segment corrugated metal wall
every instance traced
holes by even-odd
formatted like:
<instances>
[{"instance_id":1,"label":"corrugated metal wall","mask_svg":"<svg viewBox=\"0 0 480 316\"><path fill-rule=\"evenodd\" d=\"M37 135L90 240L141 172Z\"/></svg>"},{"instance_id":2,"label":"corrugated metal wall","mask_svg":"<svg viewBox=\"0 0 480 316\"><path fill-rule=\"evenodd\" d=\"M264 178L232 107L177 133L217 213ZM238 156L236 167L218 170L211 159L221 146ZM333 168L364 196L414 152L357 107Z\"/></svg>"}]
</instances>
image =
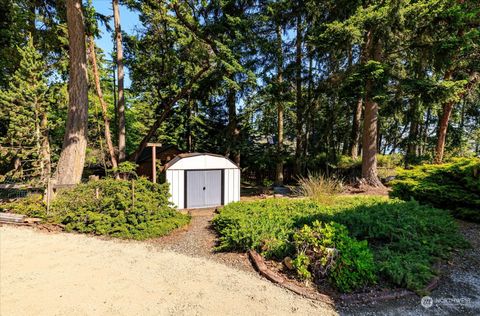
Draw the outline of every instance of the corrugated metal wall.
<instances>
[{"instance_id":1,"label":"corrugated metal wall","mask_svg":"<svg viewBox=\"0 0 480 316\"><path fill-rule=\"evenodd\" d=\"M224 197L225 205L231 202L238 201L240 200L240 170L238 169L226 169L224 170L225 174L225 186Z\"/></svg>"},{"instance_id":2,"label":"corrugated metal wall","mask_svg":"<svg viewBox=\"0 0 480 316\"><path fill-rule=\"evenodd\" d=\"M166 170L166 179L169 184L169 190L171 195L170 200L176 207L181 209L184 208L184 170Z\"/></svg>"}]
</instances>

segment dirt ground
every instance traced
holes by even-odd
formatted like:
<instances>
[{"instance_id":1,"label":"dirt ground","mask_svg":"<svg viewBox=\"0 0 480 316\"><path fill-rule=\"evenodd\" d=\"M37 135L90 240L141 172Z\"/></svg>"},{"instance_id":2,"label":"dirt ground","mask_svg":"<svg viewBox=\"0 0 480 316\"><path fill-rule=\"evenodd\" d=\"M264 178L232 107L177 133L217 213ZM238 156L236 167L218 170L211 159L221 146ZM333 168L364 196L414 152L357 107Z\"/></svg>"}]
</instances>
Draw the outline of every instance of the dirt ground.
<instances>
[{"instance_id":1,"label":"dirt ground","mask_svg":"<svg viewBox=\"0 0 480 316\"><path fill-rule=\"evenodd\" d=\"M331 315L336 313L333 308L298 296L276 286L252 273L245 272L205 258L197 258L157 247L148 243L107 240L75 234L41 232L32 229L3 225L0 230L0 316L15 315L291 315Z\"/></svg>"},{"instance_id":2,"label":"dirt ground","mask_svg":"<svg viewBox=\"0 0 480 316\"><path fill-rule=\"evenodd\" d=\"M304 298L282 289L263 279L254 271L246 255L242 253L215 253L213 249L216 237L210 226L213 210L192 210L192 221L189 226L170 235L145 242L126 242L62 233L49 234L28 229L9 226L0 227L0 315L91 315L149 315L192 315L281 315L285 314L312 315L327 315L337 313L347 315L480 315L480 225L459 221L461 231L472 244L472 248L457 252L453 259L446 264L438 286L431 294L432 307L424 308L418 296L384 302L346 305L341 302L334 308Z\"/></svg>"},{"instance_id":3,"label":"dirt ground","mask_svg":"<svg viewBox=\"0 0 480 316\"><path fill-rule=\"evenodd\" d=\"M421 303L421 297L417 296L389 301L364 304L353 304L347 305L337 301L337 311L344 315L461 315L480 315L480 224L459 221L459 227L462 233L471 244L472 248L458 251L451 260L443 266L444 273L441 277L438 287L430 294L433 300L432 307L424 308ZM210 226L210 221L213 216L213 210L192 210L192 221L188 229L151 241L156 247L171 250L192 256L207 258L256 275L246 255L239 253L215 253L212 249L215 244L215 235Z\"/></svg>"}]
</instances>

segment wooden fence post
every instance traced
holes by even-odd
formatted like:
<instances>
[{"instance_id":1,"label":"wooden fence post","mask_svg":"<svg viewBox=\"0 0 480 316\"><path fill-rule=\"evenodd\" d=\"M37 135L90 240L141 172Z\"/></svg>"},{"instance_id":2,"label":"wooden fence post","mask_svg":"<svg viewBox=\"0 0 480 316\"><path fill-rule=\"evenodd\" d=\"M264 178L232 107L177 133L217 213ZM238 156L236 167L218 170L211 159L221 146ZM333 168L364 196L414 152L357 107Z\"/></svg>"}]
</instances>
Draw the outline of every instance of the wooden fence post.
<instances>
[{"instance_id":1,"label":"wooden fence post","mask_svg":"<svg viewBox=\"0 0 480 316\"><path fill-rule=\"evenodd\" d=\"M51 180L49 176L47 180L46 197L46 205L47 209L46 212L48 216L50 208L51 194Z\"/></svg>"},{"instance_id":2,"label":"wooden fence post","mask_svg":"<svg viewBox=\"0 0 480 316\"><path fill-rule=\"evenodd\" d=\"M133 179L131 180L132 186L132 211L134 210L135 202L135 187L134 183L135 183Z\"/></svg>"}]
</instances>

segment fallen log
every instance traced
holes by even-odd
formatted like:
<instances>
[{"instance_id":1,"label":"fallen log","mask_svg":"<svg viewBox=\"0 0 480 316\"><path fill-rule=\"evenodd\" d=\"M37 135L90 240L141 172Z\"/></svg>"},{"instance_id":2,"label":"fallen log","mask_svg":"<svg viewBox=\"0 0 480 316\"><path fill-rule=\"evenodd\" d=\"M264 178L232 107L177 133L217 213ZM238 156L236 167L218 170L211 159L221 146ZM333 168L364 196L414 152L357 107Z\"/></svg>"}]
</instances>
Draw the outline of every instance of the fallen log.
<instances>
[{"instance_id":1,"label":"fallen log","mask_svg":"<svg viewBox=\"0 0 480 316\"><path fill-rule=\"evenodd\" d=\"M10 213L0 213L0 222L9 223L23 223L26 217L25 215Z\"/></svg>"},{"instance_id":2,"label":"fallen log","mask_svg":"<svg viewBox=\"0 0 480 316\"><path fill-rule=\"evenodd\" d=\"M330 296L323 294L310 291L307 289L299 286L288 280L282 276L277 274L273 271L268 268L264 261L263 257L254 250L249 250L248 253L251 260L256 270L263 276L269 280L295 293L303 296L310 299L316 300L329 305L334 305L334 301Z\"/></svg>"},{"instance_id":3,"label":"fallen log","mask_svg":"<svg viewBox=\"0 0 480 316\"><path fill-rule=\"evenodd\" d=\"M308 298L322 302L331 305L335 304L334 298L324 294L310 291L306 288L300 286L292 282L268 268L263 257L254 250L249 250L248 253L249 257L253 264L255 269L264 277L273 282L293 292ZM365 304L377 302L386 301L416 296L419 295L412 291L399 289L395 290L389 290L378 292L351 294L343 294L335 297L335 300L342 304ZM438 286L440 277L434 277L431 281L425 288L424 291L430 292Z\"/></svg>"}]
</instances>

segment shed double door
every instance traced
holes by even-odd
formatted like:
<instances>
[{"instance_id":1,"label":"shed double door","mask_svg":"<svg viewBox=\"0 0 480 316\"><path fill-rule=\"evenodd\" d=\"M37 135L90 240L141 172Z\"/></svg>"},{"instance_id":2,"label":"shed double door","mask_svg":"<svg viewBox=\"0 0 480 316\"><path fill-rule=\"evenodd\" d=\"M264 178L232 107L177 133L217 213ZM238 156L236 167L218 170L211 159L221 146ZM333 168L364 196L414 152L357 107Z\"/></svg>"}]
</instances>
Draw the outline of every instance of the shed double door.
<instances>
[{"instance_id":1,"label":"shed double door","mask_svg":"<svg viewBox=\"0 0 480 316\"><path fill-rule=\"evenodd\" d=\"M186 170L185 202L186 208L192 208L209 207L222 205L222 196L223 192L222 185L222 170Z\"/></svg>"}]
</instances>

